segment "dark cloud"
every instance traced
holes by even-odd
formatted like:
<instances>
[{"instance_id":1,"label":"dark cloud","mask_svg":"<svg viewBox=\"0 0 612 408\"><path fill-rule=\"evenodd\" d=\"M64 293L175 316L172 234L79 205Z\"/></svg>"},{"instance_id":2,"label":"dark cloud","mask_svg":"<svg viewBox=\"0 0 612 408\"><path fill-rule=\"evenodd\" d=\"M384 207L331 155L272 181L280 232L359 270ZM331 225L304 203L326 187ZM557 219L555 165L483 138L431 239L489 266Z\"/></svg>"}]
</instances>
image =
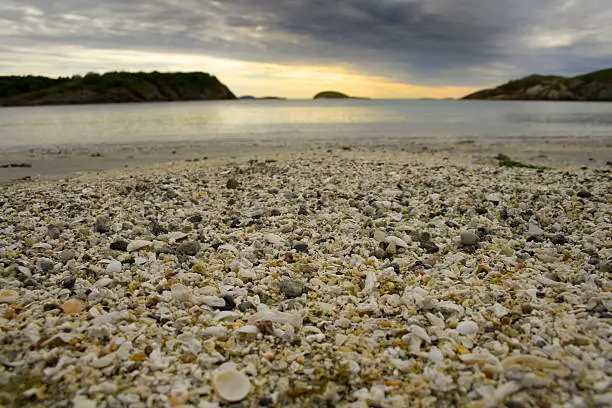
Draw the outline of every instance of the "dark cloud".
<instances>
[{"instance_id":1,"label":"dark cloud","mask_svg":"<svg viewBox=\"0 0 612 408\"><path fill-rule=\"evenodd\" d=\"M612 33L607 23L612 16L612 6L601 0L309 0L227 0L223 1L189 0L28 0L6 1L0 5L0 43L7 45L77 45L96 48L192 53L254 61L309 64L325 63L344 64L364 73L387 76L400 81L434 84L478 85L537 71L546 72L554 71L568 74L612 64Z\"/></svg>"}]
</instances>

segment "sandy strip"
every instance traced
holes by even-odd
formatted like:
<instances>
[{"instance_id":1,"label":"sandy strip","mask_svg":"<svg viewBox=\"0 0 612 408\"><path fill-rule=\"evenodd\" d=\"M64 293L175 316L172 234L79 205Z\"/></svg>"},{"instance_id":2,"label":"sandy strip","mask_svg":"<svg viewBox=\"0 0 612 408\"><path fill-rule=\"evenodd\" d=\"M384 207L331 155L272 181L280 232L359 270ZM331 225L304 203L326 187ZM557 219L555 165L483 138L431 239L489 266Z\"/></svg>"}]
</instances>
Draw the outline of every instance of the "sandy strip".
<instances>
[{"instance_id":1,"label":"sandy strip","mask_svg":"<svg viewBox=\"0 0 612 408\"><path fill-rule=\"evenodd\" d=\"M172 165L91 173L67 179L20 182L2 187L0 226L0 406L144 407L149 406L290 406L391 407L472 406L477 407L610 406L612 336L612 186L609 166L604 162L571 163L540 157L547 170L498 167L489 150L445 149L335 145L309 149L269 148L195 162L182 160Z\"/></svg>"}]
</instances>

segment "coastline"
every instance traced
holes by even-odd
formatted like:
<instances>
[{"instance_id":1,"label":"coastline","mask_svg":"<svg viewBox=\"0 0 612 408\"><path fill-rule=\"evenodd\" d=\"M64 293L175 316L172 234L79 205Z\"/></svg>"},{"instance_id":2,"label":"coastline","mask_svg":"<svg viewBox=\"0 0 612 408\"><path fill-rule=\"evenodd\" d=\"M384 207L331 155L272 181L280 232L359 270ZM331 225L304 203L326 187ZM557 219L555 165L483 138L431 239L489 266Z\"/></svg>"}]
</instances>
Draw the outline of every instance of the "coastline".
<instances>
[{"instance_id":1,"label":"coastline","mask_svg":"<svg viewBox=\"0 0 612 408\"><path fill-rule=\"evenodd\" d=\"M117 406L130 403L214 407L224 404L213 380L221 373L243 373L251 385L242 406L305 406L327 404L346 407L463 406L478 407L543 401L555 405L577 404L603 406L610 402L610 374L603 360L608 352L612 294L610 232L610 166L603 161L611 146L594 151L579 144L546 145L527 153L525 145L458 142L445 145L320 143L313 146L244 146L177 150L173 163L157 164L143 160L134 165L81 174L59 172L49 179L9 183L3 189L0 247L0 357L0 403L6 406L68 404L78 407ZM498 167L493 155L498 153L552 168L545 170ZM78 160L105 160L116 156L102 152L103 157L76 156ZM165 148L147 156L156 160L169 153ZM53 158L46 165L72 159Z\"/></svg>"}]
</instances>

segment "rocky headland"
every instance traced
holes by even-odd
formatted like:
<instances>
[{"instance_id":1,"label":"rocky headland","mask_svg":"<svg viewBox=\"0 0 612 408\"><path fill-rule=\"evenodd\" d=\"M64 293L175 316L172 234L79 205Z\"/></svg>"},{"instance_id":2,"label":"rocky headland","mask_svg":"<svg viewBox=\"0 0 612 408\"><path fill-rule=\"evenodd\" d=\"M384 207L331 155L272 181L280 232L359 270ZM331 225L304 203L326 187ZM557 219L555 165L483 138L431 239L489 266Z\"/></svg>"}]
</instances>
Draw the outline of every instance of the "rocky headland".
<instances>
[{"instance_id":1,"label":"rocky headland","mask_svg":"<svg viewBox=\"0 0 612 408\"><path fill-rule=\"evenodd\" d=\"M110 72L104 74L90 73L84 76L77 75L69 78L51 78L32 76L8 76L0 77L0 106L52 105L139 102L210 100L237 99L230 89L213 76L203 72L181 73L162 73L156 72L146 73Z\"/></svg>"},{"instance_id":2,"label":"rocky headland","mask_svg":"<svg viewBox=\"0 0 612 408\"><path fill-rule=\"evenodd\" d=\"M540 100L563 101L612 101L612 68L610 68L570 78L559 76L531 75L521 79L514 80L495 88L482 90L468 95L462 99L481 100Z\"/></svg>"}]
</instances>

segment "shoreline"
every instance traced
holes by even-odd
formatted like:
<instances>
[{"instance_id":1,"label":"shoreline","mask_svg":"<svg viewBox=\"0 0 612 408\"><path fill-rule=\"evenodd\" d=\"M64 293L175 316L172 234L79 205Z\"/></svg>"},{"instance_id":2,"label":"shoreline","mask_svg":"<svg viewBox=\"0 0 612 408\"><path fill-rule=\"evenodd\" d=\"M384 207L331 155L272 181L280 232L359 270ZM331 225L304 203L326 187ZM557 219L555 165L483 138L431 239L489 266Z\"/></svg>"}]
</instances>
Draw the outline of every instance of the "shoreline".
<instances>
[{"instance_id":1,"label":"shoreline","mask_svg":"<svg viewBox=\"0 0 612 408\"><path fill-rule=\"evenodd\" d=\"M46 179L55 180L64 177L74 177L91 172L97 173L125 169L165 166L183 162L201 162L274 155L278 152L288 152L295 155L304 152L335 150L344 147L354 148L361 151L384 149L449 157L463 156L467 159L483 163L491 160L499 153L508 155L515 159L553 168L584 166L595 167L607 166L612 155L612 143L605 141L591 141L583 144L579 141L570 142L528 141L490 141L466 139L462 140L429 142L421 140L392 140L333 141L316 140L300 142L263 141L255 143L238 141L234 142L217 141L197 143L179 143L128 145L105 145L85 147L52 147L36 149L5 150L0 152L0 185L9 185L15 182Z\"/></svg>"},{"instance_id":2,"label":"shoreline","mask_svg":"<svg viewBox=\"0 0 612 408\"><path fill-rule=\"evenodd\" d=\"M1 187L0 248L0 406L44 406L56 404L80 408L137 405L220 407L233 400L244 406L292 407L329 405L349 408L459 406L478 408L503 405L606 406L612 403L610 362L612 320L612 208L609 165L598 162L565 162L562 157L586 154L583 146L566 147L528 152L467 144L436 149L427 146L337 144L312 146L254 147L196 162L181 160L175 163L87 173L63 178L16 182ZM556 164L549 170L498 167L491 155L499 153L543 165Z\"/></svg>"}]
</instances>

